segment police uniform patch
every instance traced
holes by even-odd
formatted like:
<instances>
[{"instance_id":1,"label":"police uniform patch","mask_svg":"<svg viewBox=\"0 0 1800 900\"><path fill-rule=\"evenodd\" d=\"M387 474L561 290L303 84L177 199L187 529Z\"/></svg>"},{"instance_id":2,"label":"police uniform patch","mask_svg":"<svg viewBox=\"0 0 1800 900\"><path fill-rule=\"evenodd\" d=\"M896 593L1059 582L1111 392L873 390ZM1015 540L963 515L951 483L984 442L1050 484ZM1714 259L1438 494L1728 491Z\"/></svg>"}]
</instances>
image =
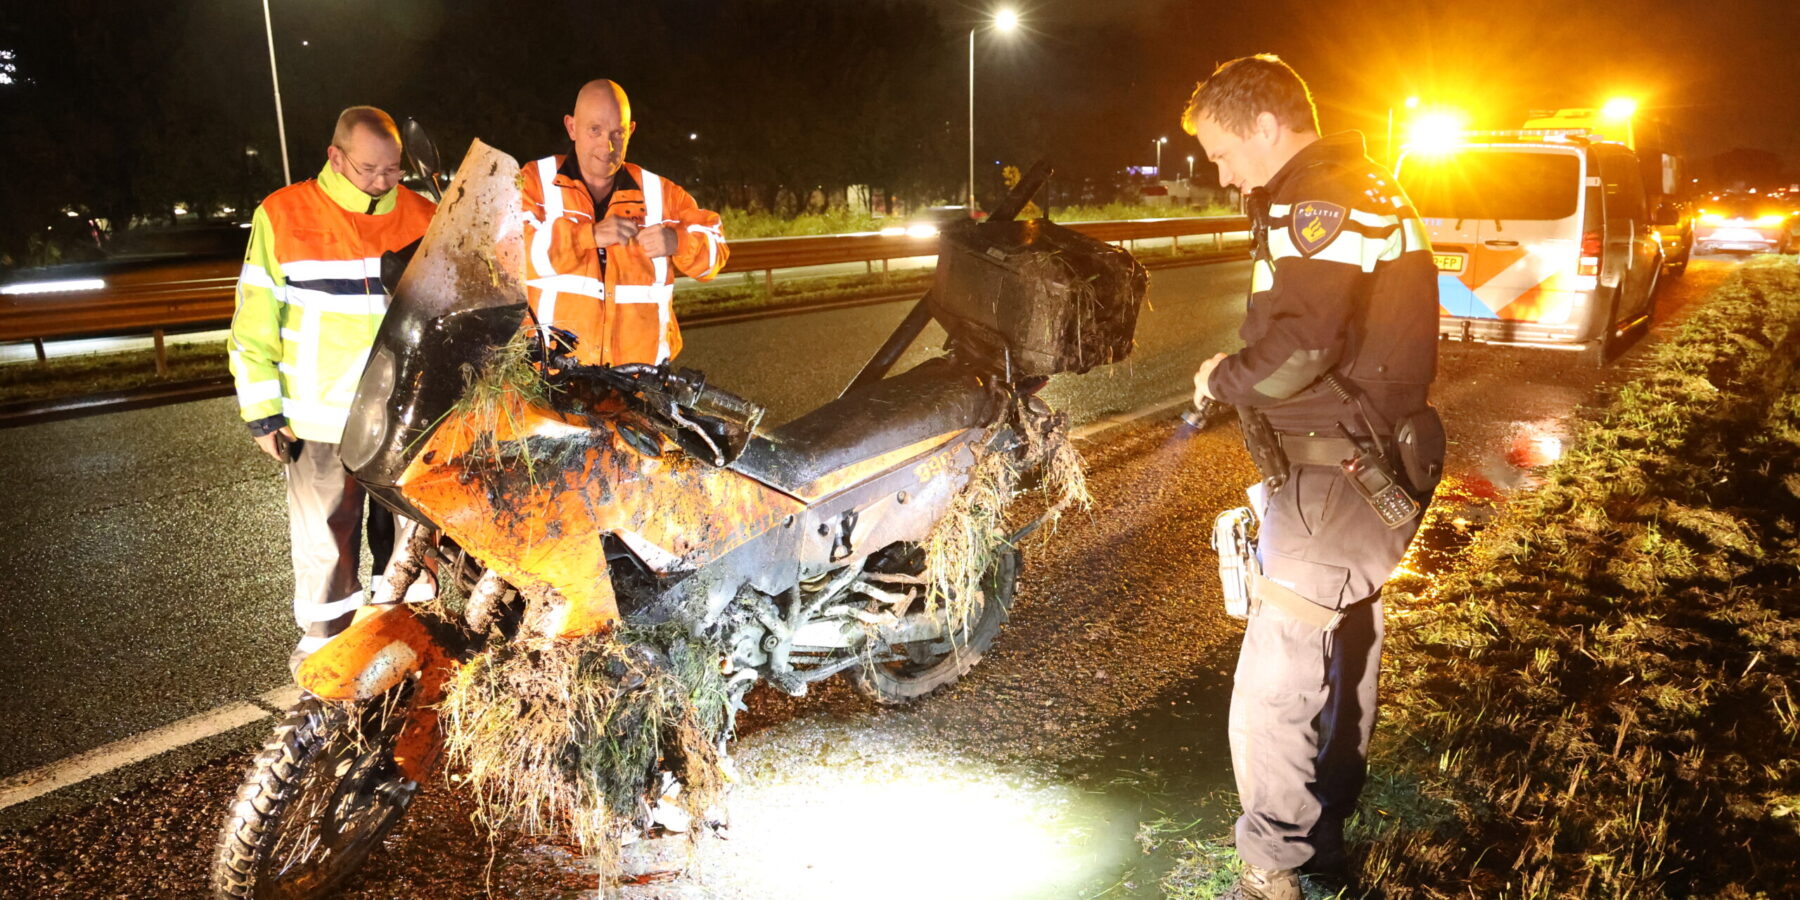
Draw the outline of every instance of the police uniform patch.
<instances>
[{"instance_id":1,"label":"police uniform patch","mask_svg":"<svg viewBox=\"0 0 1800 900\"><path fill-rule=\"evenodd\" d=\"M1296 247L1303 256L1309 257L1325 247L1341 230L1347 216L1347 209L1341 205L1320 201L1304 201L1293 206L1290 229Z\"/></svg>"}]
</instances>

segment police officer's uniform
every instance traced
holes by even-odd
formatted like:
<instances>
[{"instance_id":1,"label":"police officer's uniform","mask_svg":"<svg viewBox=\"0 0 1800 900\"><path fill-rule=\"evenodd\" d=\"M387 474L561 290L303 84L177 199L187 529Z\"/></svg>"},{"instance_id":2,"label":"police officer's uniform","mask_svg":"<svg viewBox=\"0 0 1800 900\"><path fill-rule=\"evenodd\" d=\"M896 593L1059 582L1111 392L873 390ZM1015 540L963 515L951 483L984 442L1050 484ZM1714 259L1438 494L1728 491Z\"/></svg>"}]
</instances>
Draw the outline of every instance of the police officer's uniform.
<instances>
[{"instance_id":1,"label":"police officer's uniform","mask_svg":"<svg viewBox=\"0 0 1800 900\"><path fill-rule=\"evenodd\" d=\"M1251 200L1255 245L1250 307L1240 333L1247 346L1216 365L1206 384L1209 395L1237 406L1249 420L1260 412L1274 431L1286 472L1270 472L1260 491L1257 557L1261 570L1235 676L1229 727L1233 764L1244 811L1235 828L1239 855L1248 863L1267 869L1287 869L1342 853L1342 827L1360 793L1374 718L1382 623L1379 589L1402 558L1420 517L1391 528L1351 484L1341 465L1357 448L1339 429L1380 442L1397 467L1406 455L1406 487L1422 504L1428 499L1442 461L1442 431L1426 400L1436 365L1437 316L1436 274L1425 229L1393 177L1365 157L1360 133L1346 132L1321 138L1300 150Z\"/></svg>"}]
</instances>

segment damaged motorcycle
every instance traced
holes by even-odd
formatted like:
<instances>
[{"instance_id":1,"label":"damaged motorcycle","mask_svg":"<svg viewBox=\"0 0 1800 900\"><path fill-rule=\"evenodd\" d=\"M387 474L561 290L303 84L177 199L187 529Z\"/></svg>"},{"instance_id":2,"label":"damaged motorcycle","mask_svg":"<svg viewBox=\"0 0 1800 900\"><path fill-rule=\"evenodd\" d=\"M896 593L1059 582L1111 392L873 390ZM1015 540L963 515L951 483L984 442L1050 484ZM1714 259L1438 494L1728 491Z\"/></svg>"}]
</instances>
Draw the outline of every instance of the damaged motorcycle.
<instances>
[{"instance_id":1,"label":"damaged motorcycle","mask_svg":"<svg viewBox=\"0 0 1800 900\"><path fill-rule=\"evenodd\" d=\"M254 759L223 822L210 882L217 898L320 897L344 882L391 831L442 759L493 824L574 837L588 854L616 853L620 839L716 816L736 712L758 682L795 696L839 673L879 704L914 702L956 681L982 658L1007 617L1021 567L1019 541L1084 491L1064 420L1036 394L1051 376L1118 362L1129 354L1148 275L1129 253L1041 219L1013 220L1049 174L1040 163L986 220L944 230L934 285L841 396L791 422L765 429L761 408L690 370L661 366L586 367L571 362L566 337L531 324L523 293L517 162L477 140L462 163L416 253L404 269L362 378L340 451L369 493L403 517L394 557L352 626L306 660L297 675L304 692ZM933 319L949 334L943 354L898 375L889 371ZM1037 484L1049 495L1034 516L1005 517L1010 497ZM426 571L441 589L429 603L401 602Z\"/></svg>"}]
</instances>

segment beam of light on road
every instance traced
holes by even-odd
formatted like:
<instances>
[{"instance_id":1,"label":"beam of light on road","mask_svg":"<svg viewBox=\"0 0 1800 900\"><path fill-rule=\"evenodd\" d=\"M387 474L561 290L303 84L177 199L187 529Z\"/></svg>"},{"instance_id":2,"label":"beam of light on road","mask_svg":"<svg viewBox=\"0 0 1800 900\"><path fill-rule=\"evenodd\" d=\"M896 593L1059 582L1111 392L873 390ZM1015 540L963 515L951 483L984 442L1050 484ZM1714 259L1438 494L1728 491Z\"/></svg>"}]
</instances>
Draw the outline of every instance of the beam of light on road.
<instances>
[{"instance_id":1,"label":"beam of light on road","mask_svg":"<svg viewBox=\"0 0 1800 900\"><path fill-rule=\"evenodd\" d=\"M1563 456L1564 448L1561 432L1566 426L1554 419L1538 422L1520 422L1515 427L1512 443L1506 454L1507 462L1521 469L1536 469L1557 461Z\"/></svg>"},{"instance_id":2,"label":"beam of light on road","mask_svg":"<svg viewBox=\"0 0 1800 900\"><path fill-rule=\"evenodd\" d=\"M707 883L727 884L749 896L777 896L798 900L855 897L877 900L924 897L1018 900L1080 896L1083 888L1104 883L1132 859L1136 819L1108 798L1056 782L965 761L951 761L903 747L883 749L878 759L841 746L825 756L804 755L805 763L770 759L753 767L778 766L781 772L754 774L731 792L731 840L712 845L723 857L703 860Z\"/></svg>"},{"instance_id":3,"label":"beam of light on road","mask_svg":"<svg viewBox=\"0 0 1800 900\"><path fill-rule=\"evenodd\" d=\"M0 294L15 295L99 290L105 287L105 280L97 278L73 279L45 281L24 282L0 286Z\"/></svg>"}]
</instances>

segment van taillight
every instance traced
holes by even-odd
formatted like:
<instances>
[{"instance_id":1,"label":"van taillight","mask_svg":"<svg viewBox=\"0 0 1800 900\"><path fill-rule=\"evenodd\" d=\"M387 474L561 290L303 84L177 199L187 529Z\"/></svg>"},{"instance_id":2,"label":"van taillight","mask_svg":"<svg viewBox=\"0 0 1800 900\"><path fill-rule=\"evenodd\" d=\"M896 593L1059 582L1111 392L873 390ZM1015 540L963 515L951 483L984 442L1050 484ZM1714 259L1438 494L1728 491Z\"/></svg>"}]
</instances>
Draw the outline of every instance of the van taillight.
<instances>
[{"instance_id":1,"label":"van taillight","mask_svg":"<svg viewBox=\"0 0 1800 900\"><path fill-rule=\"evenodd\" d=\"M1577 274L1584 276L1592 276L1598 274L1602 243L1601 233L1591 230L1583 235Z\"/></svg>"}]
</instances>

